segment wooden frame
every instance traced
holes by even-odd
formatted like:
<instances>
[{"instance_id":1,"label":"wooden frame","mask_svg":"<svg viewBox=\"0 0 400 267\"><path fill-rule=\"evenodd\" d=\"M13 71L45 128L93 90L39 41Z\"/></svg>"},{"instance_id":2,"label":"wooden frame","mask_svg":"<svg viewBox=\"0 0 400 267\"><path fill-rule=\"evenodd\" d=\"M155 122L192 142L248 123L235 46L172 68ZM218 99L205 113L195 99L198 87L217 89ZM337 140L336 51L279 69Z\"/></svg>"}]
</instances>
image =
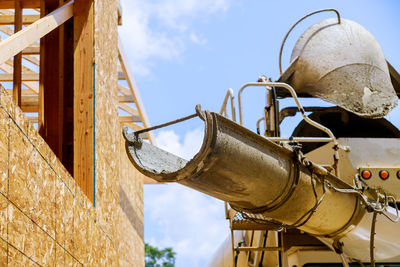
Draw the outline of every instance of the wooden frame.
<instances>
[{"instance_id":1,"label":"wooden frame","mask_svg":"<svg viewBox=\"0 0 400 267\"><path fill-rule=\"evenodd\" d=\"M65 123L65 104L64 91L65 75L73 75L75 87L74 99L71 103L85 103L84 106L76 104L72 107L74 120L73 134L72 138L74 155L72 172L77 182L90 199L93 199L94 153L94 128L93 75L94 33L92 0L72 0L66 3L62 0L6 0L0 2L0 32L10 37L0 42L0 83L4 83L6 89L9 82L13 82L13 87L6 90L13 95L15 101L26 114L32 123L37 123L39 129L45 129L45 133L41 132L43 137L58 157L62 160L64 148L59 145L65 141L62 136L69 135L62 130ZM118 84L116 88L118 95L119 123L134 130L139 130L150 126L141 98L127 60L121 41L118 39ZM63 25L74 16L75 27L74 31L76 36L74 49L69 49L74 62L74 74L65 74L62 53ZM38 14L22 15L22 8L36 8ZM49 3L54 6L47 15L42 3ZM47 40L56 35L48 45L40 45L39 40ZM154 138L150 132L143 136L154 144ZM57 64L55 69L48 68L44 76L44 69L46 65ZM49 86L53 89L47 92L43 89ZM121 9L117 17L121 23ZM46 102L46 98L59 100ZM49 124L44 128L46 122L57 121ZM46 63L46 57L52 59Z\"/></svg>"},{"instance_id":2,"label":"wooden frame","mask_svg":"<svg viewBox=\"0 0 400 267\"><path fill-rule=\"evenodd\" d=\"M125 121L121 121L122 124L131 128L135 130L139 130L144 128L151 127L145 110L142 102L141 97L129 65L125 63L128 62L126 54L122 44L122 42L119 37L118 41L119 57L120 67L122 71L123 76L119 74L119 80L126 80L127 84L128 84L129 88L127 88L121 85L118 85L118 89L121 94L125 95L129 95L129 94L133 96L133 101L138 109L128 111L126 108L127 105L122 106L121 102L119 107L132 115L132 121L129 122ZM147 136L151 143L155 144L155 140L152 132L147 132ZM134 118L138 114L140 116L143 127L135 123Z\"/></svg>"},{"instance_id":3,"label":"wooden frame","mask_svg":"<svg viewBox=\"0 0 400 267\"><path fill-rule=\"evenodd\" d=\"M24 49L53 30L58 27L66 21L73 16L73 7L74 1L72 0L71 1L42 18L36 21L22 30L8 38L0 43L0 64L2 64L6 61L11 57L19 53Z\"/></svg>"}]
</instances>

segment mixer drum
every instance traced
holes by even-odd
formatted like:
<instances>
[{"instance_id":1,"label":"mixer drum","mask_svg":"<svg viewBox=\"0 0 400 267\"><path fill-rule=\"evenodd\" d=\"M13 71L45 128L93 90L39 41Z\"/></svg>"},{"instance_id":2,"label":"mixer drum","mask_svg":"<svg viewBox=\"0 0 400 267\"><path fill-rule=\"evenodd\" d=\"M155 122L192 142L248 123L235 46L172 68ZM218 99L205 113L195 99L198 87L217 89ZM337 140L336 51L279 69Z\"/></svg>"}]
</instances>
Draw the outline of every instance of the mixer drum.
<instances>
[{"instance_id":1,"label":"mixer drum","mask_svg":"<svg viewBox=\"0 0 400 267\"><path fill-rule=\"evenodd\" d=\"M382 50L375 38L362 26L350 20L342 19L340 25L337 19L332 18L320 22L310 27L298 40L291 55L291 62L298 58L291 81L292 85L299 94L308 94L326 100L360 116L370 118L381 118L390 112L397 104L397 96L391 82L388 67Z\"/></svg>"}]
</instances>

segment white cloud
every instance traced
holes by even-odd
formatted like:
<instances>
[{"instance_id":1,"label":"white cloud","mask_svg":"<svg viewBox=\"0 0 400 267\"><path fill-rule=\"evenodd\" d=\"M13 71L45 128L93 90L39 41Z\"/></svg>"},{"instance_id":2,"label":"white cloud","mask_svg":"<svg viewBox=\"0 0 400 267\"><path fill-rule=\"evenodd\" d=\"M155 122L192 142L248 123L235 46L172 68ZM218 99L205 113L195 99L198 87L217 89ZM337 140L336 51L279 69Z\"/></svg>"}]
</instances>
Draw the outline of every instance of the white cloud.
<instances>
[{"instance_id":1,"label":"white cloud","mask_svg":"<svg viewBox=\"0 0 400 267\"><path fill-rule=\"evenodd\" d=\"M223 202L178 184L170 184L166 185L156 185L146 186L145 191L145 212L147 212L151 222L147 221L145 227L155 227L160 231L159 236L150 238L150 240L145 239L152 244L161 248L172 247L177 254L177 258L176 266L201 266L210 259L210 258L229 233L229 224L224 217L224 207Z\"/></svg>"},{"instance_id":2,"label":"white cloud","mask_svg":"<svg viewBox=\"0 0 400 267\"><path fill-rule=\"evenodd\" d=\"M165 150L181 157L189 161L200 149L202 143L204 132L203 134L203 129L199 127L191 131L187 132L184 138L183 142L181 142L180 137L173 130L169 130L161 131L156 135L157 146Z\"/></svg>"},{"instance_id":3,"label":"white cloud","mask_svg":"<svg viewBox=\"0 0 400 267\"><path fill-rule=\"evenodd\" d=\"M224 12L229 8L231 0L158 0L151 1L126 0L122 0L123 14L123 26L120 27L121 38L125 45L128 55L131 60L132 69L135 74L143 76L151 73L151 68L157 60L180 60L182 54L185 50L185 40L198 40L200 45L205 42L205 38L200 38L190 29L194 21L206 18L218 12Z\"/></svg>"},{"instance_id":4,"label":"white cloud","mask_svg":"<svg viewBox=\"0 0 400 267\"><path fill-rule=\"evenodd\" d=\"M229 223L225 220L223 202L191 189L178 184L168 184L166 185L151 185L145 187L144 196L145 213L147 220L145 224L146 229L152 229L151 236L145 236L146 241L161 248L172 247L177 254L177 259L176 266L203 266L210 258L229 233ZM161 131L156 137L157 144L164 149L187 159L191 158L199 149L201 145L203 137L203 129L197 128L186 133L183 139L173 131Z\"/></svg>"},{"instance_id":5,"label":"white cloud","mask_svg":"<svg viewBox=\"0 0 400 267\"><path fill-rule=\"evenodd\" d=\"M207 39L203 38L199 36L193 32L189 35L190 40L194 43L200 45L205 45L207 43Z\"/></svg>"}]
</instances>

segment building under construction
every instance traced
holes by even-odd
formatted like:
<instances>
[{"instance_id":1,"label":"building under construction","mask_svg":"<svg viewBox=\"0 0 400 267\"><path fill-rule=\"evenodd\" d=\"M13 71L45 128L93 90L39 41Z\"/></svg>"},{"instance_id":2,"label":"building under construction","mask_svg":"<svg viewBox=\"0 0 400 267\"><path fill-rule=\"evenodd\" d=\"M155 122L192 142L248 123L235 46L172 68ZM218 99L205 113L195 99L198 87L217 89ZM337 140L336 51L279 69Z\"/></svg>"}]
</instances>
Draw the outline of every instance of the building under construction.
<instances>
[{"instance_id":1,"label":"building under construction","mask_svg":"<svg viewBox=\"0 0 400 267\"><path fill-rule=\"evenodd\" d=\"M2 0L0 4L0 211L0 266L144 266L143 215L143 183L152 183L150 177L159 182L177 182L224 201L231 234L211 261L211 266L335 266L369 263L374 266L399 266L400 258L399 230L400 172L400 131L384 118L397 104L400 93L400 75L385 58L379 44L370 33L359 24L341 17L338 11L331 9L317 11L303 17L290 29L282 43L281 50L289 33L303 19L320 12L333 12L336 16L313 25L300 37L293 51L289 67L283 71L280 64L280 77L274 80L262 76L255 82L250 82L239 88L237 110L233 92L229 90L219 113L203 110L197 105L194 114L172 123L197 117L205 123L204 141L199 152L189 161L157 148L150 131L169 124L151 128L117 31L122 12L117 0ZM266 91L266 104L256 127L264 123L264 131L253 132L243 126L241 94L247 87L258 87ZM280 122L298 112L303 118L290 137L280 136ZM318 97L335 105L330 107L303 106L299 97ZM292 98L294 106L279 109L280 98ZM229 98L232 110L227 109Z\"/></svg>"},{"instance_id":2,"label":"building under construction","mask_svg":"<svg viewBox=\"0 0 400 267\"><path fill-rule=\"evenodd\" d=\"M0 79L1 83L0 90L0 266L144 266L143 215L143 182L145 178L131 165L126 154L121 132L123 124L135 130L150 126L118 35L117 27L121 22L121 10L118 0L70 0L0 0ZM150 134L143 137L152 141Z\"/></svg>"}]
</instances>

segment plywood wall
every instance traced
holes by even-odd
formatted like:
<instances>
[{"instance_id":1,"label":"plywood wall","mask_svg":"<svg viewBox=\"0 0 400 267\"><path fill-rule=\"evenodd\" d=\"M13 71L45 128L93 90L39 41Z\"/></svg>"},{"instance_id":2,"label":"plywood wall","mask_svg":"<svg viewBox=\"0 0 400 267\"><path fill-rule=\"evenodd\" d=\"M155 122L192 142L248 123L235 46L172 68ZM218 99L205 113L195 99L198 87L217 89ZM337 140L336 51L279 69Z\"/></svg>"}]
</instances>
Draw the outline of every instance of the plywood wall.
<instances>
[{"instance_id":1,"label":"plywood wall","mask_svg":"<svg viewBox=\"0 0 400 267\"><path fill-rule=\"evenodd\" d=\"M95 1L95 174L95 206L88 199L48 146L24 116L21 110L13 105L11 97L0 87L0 266L57 266L144 266L143 217L143 176L134 169L126 155L117 113L117 95L116 91L117 79L117 1L113 0Z\"/></svg>"}]
</instances>

